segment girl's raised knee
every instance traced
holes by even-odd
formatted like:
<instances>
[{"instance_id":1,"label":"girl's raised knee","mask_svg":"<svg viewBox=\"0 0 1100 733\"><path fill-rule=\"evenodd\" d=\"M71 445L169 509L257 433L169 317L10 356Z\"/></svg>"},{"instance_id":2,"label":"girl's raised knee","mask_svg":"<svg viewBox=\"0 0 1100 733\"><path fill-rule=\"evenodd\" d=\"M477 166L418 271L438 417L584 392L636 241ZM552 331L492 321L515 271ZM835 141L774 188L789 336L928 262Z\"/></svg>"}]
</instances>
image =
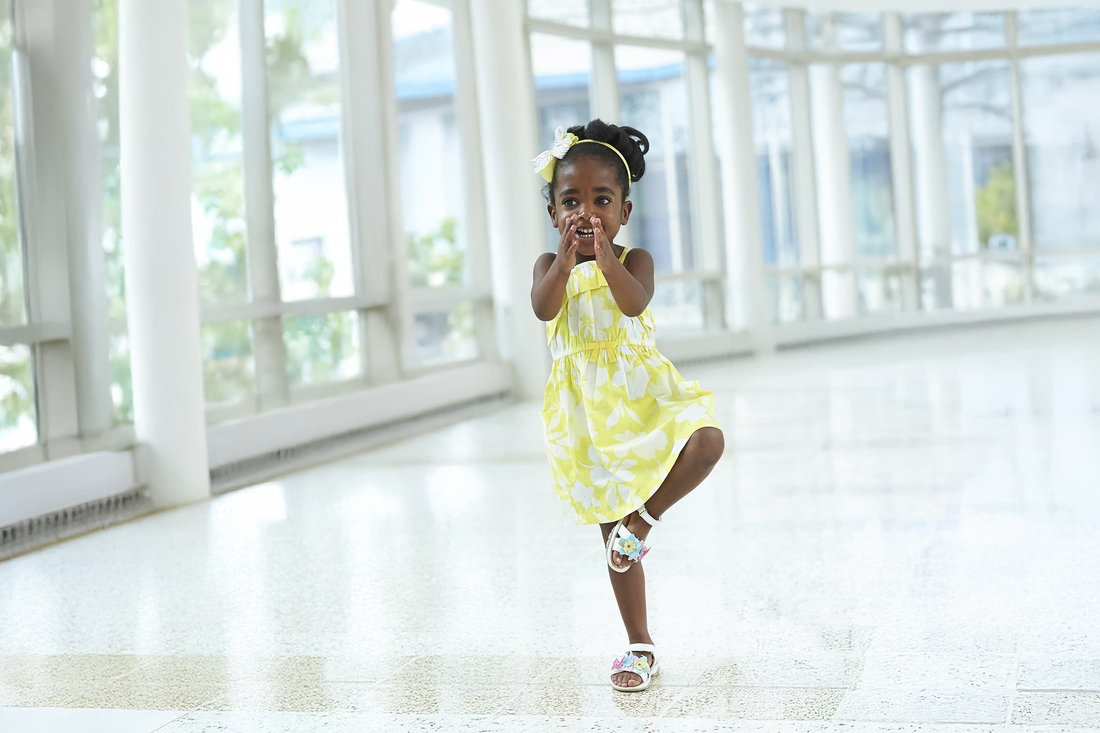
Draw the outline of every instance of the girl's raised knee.
<instances>
[{"instance_id":1,"label":"girl's raised knee","mask_svg":"<svg viewBox=\"0 0 1100 733\"><path fill-rule=\"evenodd\" d=\"M701 429L694 434L691 440L692 446L693 458L701 464L713 466L720 460L724 452L725 445L723 432L716 428L709 427Z\"/></svg>"}]
</instances>

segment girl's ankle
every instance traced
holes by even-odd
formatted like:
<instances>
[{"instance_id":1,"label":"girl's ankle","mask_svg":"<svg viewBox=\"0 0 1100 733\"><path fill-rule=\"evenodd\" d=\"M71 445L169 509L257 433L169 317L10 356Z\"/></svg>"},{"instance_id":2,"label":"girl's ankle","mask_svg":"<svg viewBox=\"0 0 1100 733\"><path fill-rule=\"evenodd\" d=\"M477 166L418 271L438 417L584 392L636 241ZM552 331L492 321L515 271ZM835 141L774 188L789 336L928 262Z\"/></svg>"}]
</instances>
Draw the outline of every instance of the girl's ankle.
<instances>
[{"instance_id":1,"label":"girl's ankle","mask_svg":"<svg viewBox=\"0 0 1100 733\"><path fill-rule=\"evenodd\" d=\"M649 524L642 519L636 511L628 516L627 521L624 523L628 531L640 539L644 540L648 535L652 528Z\"/></svg>"}]
</instances>

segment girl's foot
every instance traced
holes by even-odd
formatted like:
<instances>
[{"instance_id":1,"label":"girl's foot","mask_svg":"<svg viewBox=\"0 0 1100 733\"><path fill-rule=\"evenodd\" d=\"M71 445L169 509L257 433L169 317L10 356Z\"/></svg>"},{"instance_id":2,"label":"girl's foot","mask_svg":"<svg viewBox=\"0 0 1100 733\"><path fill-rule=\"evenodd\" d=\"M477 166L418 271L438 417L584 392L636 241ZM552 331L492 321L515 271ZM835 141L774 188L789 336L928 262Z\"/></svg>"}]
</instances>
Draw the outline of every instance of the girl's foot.
<instances>
[{"instance_id":1,"label":"girl's foot","mask_svg":"<svg viewBox=\"0 0 1100 733\"><path fill-rule=\"evenodd\" d=\"M623 525L630 533L635 535L640 540L644 542L648 536L652 526L641 517L637 512L633 512L623 521ZM625 557L616 551L612 551L611 555L612 561L619 568L627 567L636 562Z\"/></svg>"},{"instance_id":2,"label":"girl's foot","mask_svg":"<svg viewBox=\"0 0 1100 733\"><path fill-rule=\"evenodd\" d=\"M631 690L640 687L647 687L651 676L656 674L658 669L655 663L655 657L652 643L632 644L628 647L627 655L615 661L615 664L625 668L631 665L632 657L639 657L645 660L646 666L643 673L628 671L615 672L616 666L613 666L611 680L613 687Z\"/></svg>"}]
</instances>

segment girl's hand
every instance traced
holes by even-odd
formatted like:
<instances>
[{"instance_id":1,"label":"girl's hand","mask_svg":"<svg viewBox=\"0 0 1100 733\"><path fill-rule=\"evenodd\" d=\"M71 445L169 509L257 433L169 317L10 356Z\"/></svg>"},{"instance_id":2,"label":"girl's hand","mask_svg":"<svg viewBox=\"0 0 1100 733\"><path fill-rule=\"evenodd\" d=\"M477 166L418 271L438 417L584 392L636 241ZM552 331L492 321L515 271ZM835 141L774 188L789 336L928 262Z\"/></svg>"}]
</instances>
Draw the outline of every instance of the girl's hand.
<instances>
[{"instance_id":1,"label":"girl's hand","mask_svg":"<svg viewBox=\"0 0 1100 733\"><path fill-rule=\"evenodd\" d=\"M594 246L595 252L595 260L600 271L607 272L609 268L619 263L618 259L615 255L613 246L608 240L602 226L602 221L598 218L592 217L591 222L594 230L595 240Z\"/></svg>"},{"instance_id":2,"label":"girl's hand","mask_svg":"<svg viewBox=\"0 0 1100 733\"><path fill-rule=\"evenodd\" d=\"M564 274L568 274L576 264L576 253L578 245L576 234L578 215L572 214L563 226L561 237L553 266Z\"/></svg>"}]
</instances>

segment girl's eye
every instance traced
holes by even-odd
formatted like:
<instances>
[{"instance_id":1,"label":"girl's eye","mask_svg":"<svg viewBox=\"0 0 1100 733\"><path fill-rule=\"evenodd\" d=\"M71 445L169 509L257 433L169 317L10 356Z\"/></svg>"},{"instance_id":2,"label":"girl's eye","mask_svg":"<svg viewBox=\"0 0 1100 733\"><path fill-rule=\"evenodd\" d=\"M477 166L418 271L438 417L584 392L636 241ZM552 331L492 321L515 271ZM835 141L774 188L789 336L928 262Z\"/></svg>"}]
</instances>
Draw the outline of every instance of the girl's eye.
<instances>
[{"instance_id":1,"label":"girl's eye","mask_svg":"<svg viewBox=\"0 0 1100 733\"><path fill-rule=\"evenodd\" d=\"M604 206L609 205L612 201L607 197L599 197L597 200L597 204Z\"/></svg>"},{"instance_id":2,"label":"girl's eye","mask_svg":"<svg viewBox=\"0 0 1100 733\"><path fill-rule=\"evenodd\" d=\"M576 206L578 202L574 199L570 198L565 200L561 203L565 206L568 207Z\"/></svg>"}]
</instances>

